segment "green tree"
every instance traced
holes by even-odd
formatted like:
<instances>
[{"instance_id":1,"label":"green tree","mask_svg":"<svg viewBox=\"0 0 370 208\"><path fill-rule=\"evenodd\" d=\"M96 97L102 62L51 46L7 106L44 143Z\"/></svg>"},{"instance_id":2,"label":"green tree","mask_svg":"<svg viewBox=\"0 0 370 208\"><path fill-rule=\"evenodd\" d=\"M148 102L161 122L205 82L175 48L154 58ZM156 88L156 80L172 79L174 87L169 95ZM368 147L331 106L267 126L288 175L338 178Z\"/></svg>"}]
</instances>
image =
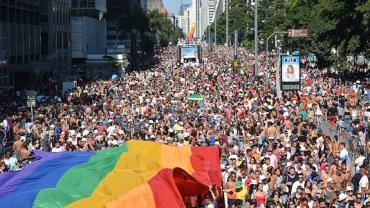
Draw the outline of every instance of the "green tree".
<instances>
[{"instance_id":1,"label":"green tree","mask_svg":"<svg viewBox=\"0 0 370 208\"><path fill-rule=\"evenodd\" d=\"M355 55L364 54L370 57L370 28L370 0L264 0L259 0L258 17L259 40L264 40L265 45L267 37L274 32L281 31L286 31L289 29L308 29L309 33L309 37L305 38L289 38L285 36L283 43L283 48L292 51L298 50L305 54L312 52L318 55L321 65L327 66L336 62L337 57L330 53L333 47L338 51L342 62L347 55ZM234 29L238 30L241 43L248 48L254 47L253 40L254 14L252 7L241 0L231 0L229 9L229 30L231 36ZM217 43L225 43L225 14L222 14L217 20ZM212 33L214 30L214 23L211 27Z\"/></svg>"}]
</instances>

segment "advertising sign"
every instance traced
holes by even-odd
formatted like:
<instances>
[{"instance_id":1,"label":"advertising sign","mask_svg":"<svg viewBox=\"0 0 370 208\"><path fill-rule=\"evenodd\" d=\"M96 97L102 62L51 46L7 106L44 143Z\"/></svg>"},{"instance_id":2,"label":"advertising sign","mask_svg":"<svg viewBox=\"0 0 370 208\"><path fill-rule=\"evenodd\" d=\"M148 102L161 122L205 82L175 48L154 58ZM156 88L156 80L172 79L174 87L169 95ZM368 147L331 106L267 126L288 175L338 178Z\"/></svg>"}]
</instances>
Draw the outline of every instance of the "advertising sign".
<instances>
[{"instance_id":1,"label":"advertising sign","mask_svg":"<svg viewBox=\"0 0 370 208\"><path fill-rule=\"evenodd\" d=\"M288 32L288 37L308 37L308 30L306 29L289 29Z\"/></svg>"},{"instance_id":2,"label":"advertising sign","mask_svg":"<svg viewBox=\"0 0 370 208\"><path fill-rule=\"evenodd\" d=\"M198 47L196 46L191 46L189 47L181 47L181 56L182 60L184 58L197 58L198 56Z\"/></svg>"},{"instance_id":3,"label":"advertising sign","mask_svg":"<svg viewBox=\"0 0 370 208\"><path fill-rule=\"evenodd\" d=\"M201 62L201 58L202 54L201 53L201 49L199 45L183 45L179 47L179 58L181 63L186 63L190 62L197 63Z\"/></svg>"},{"instance_id":4,"label":"advertising sign","mask_svg":"<svg viewBox=\"0 0 370 208\"><path fill-rule=\"evenodd\" d=\"M281 89L284 91L291 91L300 90L300 76L301 78L300 69L300 56L294 56L282 55L281 58L280 72L281 78Z\"/></svg>"}]
</instances>

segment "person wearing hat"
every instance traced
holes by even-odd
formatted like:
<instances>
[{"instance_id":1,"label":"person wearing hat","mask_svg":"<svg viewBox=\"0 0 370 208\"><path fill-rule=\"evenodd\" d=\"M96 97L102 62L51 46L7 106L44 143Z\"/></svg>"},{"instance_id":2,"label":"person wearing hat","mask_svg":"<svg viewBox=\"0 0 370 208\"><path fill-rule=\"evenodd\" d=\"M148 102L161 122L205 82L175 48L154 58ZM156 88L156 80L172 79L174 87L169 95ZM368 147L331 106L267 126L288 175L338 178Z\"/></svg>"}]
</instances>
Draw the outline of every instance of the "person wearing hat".
<instances>
[{"instance_id":1,"label":"person wearing hat","mask_svg":"<svg viewBox=\"0 0 370 208\"><path fill-rule=\"evenodd\" d=\"M356 202L355 201L356 197L353 193L353 187L351 186L347 186L346 191L347 198L346 200L348 204Z\"/></svg>"},{"instance_id":2,"label":"person wearing hat","mask_svg":"<svg viewBox=\"0 0 370 208\"><path fill-rule=\"evenodd\" d=\"M324 199L325 197L326 202L330 204L335 198L335 184L333 178L329 177L327 181L327 185L325 190L325 194Z\"/></svg>"},{"instance_id":3,"label":"person wearing hat","mask_svg":"<svg viewBox=\"0 0 370 208\"><path fill-rule=\"evenodd\" d=\"M340 193L338 196L336 201L334 202L333 207L338 208L346 208L347 206L346 207L347 201L346 203L347 199L347 195L344 193Z\"/></svg>"}]
</instances>

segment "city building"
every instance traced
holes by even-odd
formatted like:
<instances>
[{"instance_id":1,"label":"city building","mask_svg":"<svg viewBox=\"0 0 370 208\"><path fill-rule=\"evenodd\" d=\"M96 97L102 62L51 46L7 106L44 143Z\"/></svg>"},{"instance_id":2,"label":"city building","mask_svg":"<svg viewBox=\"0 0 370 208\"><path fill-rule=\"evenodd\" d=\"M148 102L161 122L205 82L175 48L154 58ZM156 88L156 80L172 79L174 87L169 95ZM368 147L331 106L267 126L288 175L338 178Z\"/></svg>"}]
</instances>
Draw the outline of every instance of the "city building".
<instances>
[{"instance_id":1,"label":"city building","mask_svg":"<svg viewBox=\"0 0 370 208\"><path fill-rule=\"evenodd\" d=\"M130 40L127 34L123 34L121 31L120 26L118 21L120 17L124 11L128 11L134 6L139 6L143 11L147 11L147 6L148 0L107 0L107 17L108 15L107 22L107 48L108 52L113 53L127 53L130 45Z\"/></svg>"},{"instance_id":2,"label":"city building","mask_svg":"<svg viewBox=\"0 0 370 208\"><path fill-rule=\"evenodd\" d=\"M127 53L129 45L129 39L126 34L123 34L119 28L120 26L118 21L123 11L127 11L131 8L132 4L136 3L142 7L146 7L146 1L140 0L124 0L126 1L120 0L107 0L107 17L108 15L107 22L107 48L108 52L117 53Z\"/></svg>"},{"instance_id":3,"label":"city building","mask_svg":"<svg viewBox=\"0 0 370 208\"><path fill-rule=\"evenodd\" d=\"M71 0L40 0L40 15L41 37L41 59L40 66L43 68L52 69L53 74L66 74L70 72L71 66Z\"/></svg>"},{"instance_id":4,"label":"city building","mask_svg":"<svg viewBox=\"0 0 370 208\"><path fill-rule=\"evenodd\" d=\"M173 26L176 26L176 15L173 13L169 13L168 12L167 17L171 22Z\"/></svg>"},{"instance_id":5,"label":"city building","mask_svg":"<svg viewBox=\"0 0 370 208\"><path fill-rule=\"evenodd\" d=\"M212 17L212 22L211 22L212 24L215 20L216 19L223 13L225 12L225 0L214 0L215 2L215 8L214 15L210 16Z\"/></svg>"},{"instance_id":6,"label":"city building","mask_svg":"<svg viewBox=\"0 0 370 208\"><path fill-rule=\"evenodd\" d=\"M218 2L218 0L208 0L208 21L209 23L213 23L215 17L216 7L216 6Z\"/></svg>"},{"instance_id":7,"label":"city building","mask_svg":"<svg viewBox=\"0 0 370 208\"><path fill-rule=\"evenodd\" d=\"M194 35L194 39L201 39L202 35L202 20L201 22L202 15L202 11L201 6L202 6L201 2L202 0L196 0L192 0L192 5L193 9L192 10L193 14L192 15L193 20L192 23L194 23L196 27L196 29ZM202 1L204 2L208 0L204 0Z\"/></svg>"},{"instance_id":8,"label":"city building","mask_svg":"<svg viewBox=\"0 0 370 208\"><path fill-rule=\"evenodd\" d=\"M17 1L0 1L0 51L2 55L2 63L0 66L0 86L2 90L6 89L10 89L13 87L18 88L32 84L44 69L39 68L38 62L40 61L41 55L41 45L40 34L41 30L40 23L40 1L19 0Z\"/></svg>"},{"instance_id":9,"label":"city building","mask_svg":"<svg viewBox=\"0 0 370 208\"><path fill-rule=\"evenodd\" d=\"M154 10L156 9L160 11L164 8L163 5L163 4L162 0L146 0L146 8L143 10L147 11Z\"/></svg>"},{"instance_id":10,"label":"city building","mask_svg":"<svg viewBox=\"0 0 370 208\"><path fill-rule=\"evenodd\" d=\"M178 26L182 29L185 34L188 34L192 25L195 24L196 28L194 35L194 39L199 41L204 40L206 33L207 27L213 23L217 17L219 17L225 10L225 0L192 0L192 3L189 5L182 5L178 14Z\"/></svg>"},{"instance_id":11,"label":"city building","mask_svg":"<svg viewBox=\"0 0 370 208\"><path fill-rule=\"evenodd\" d=\"M91 54L102 54L106 53L107 29L107 25L104 16L107 11L106 4L106 0L72 0L72 20L71 27L72 33L71 37L72 41L72 56L73 64L77 64L82 63L86 60L87 56Z\"/></svg>"},{"instance_id":12,"label":"city building","mask_svg":"<svg viewBox=\"0 0 370 208\"><path fill-rule=\"evenodd\" d=\"M189 33L191 25L191 19L190 21L192 14L192 9L191 4L186 4L188 5L182 5L179 11L178 16L178 25L181 29L186 36Z\"/></svg>"}]
</instances>

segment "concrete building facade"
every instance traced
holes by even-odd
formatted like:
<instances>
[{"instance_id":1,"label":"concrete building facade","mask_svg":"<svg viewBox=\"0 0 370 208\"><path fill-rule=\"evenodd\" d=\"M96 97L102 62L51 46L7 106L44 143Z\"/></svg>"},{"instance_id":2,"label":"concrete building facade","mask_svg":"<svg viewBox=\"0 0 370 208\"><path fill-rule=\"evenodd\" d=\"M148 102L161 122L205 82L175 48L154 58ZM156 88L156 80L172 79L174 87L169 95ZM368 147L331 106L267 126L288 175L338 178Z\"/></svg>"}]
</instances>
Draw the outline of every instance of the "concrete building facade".
<instances>
[{"instance_id":1,"label":"concrete building facade","mask_svg":"<svg viewBox=\"0 0 370 208\"><path fill-rule=\"evenodd\" d=\"M162 0L146 0L146 7L145 11L155 10L156 9L160 11L161 11L162 7L163 9L163 4Z\"/></svg>"},{"instance_id":2,"label":"concrete building facade","mask_svg":"<svg viewBox=\"0 0 370 208\"><path fill-rule=\"evenodd\" d=\"M63 73L69 73L71 68L71 0L40 0L40 10L41 42L41 65L47 68L52 68L54 73L60 74Z\"/></svg>"},{"instance_id":3,"label":"concrete building facade","mask_svg":"<svg viewBox=\"0 0 370 208\"><path fill-rule=\"evenodd\" d=\"M72 47L72 57L73 63L78 63L86 59L89 54L102 54L106 53L107 30L106 21L104 20L104 16L107 11L106 4L106 0L72 0L72 16L71 27L72 33L71 37Z\"/></svg>"},{"instance_id":4,"label":"concrete building facade","mask_svg":"<svg viewBox=\"0 0 370 208\"><path fill-rule=\"evenodd\" d=\"M191 24L192 8L191 4L187 5L182 5L178 14L178 21L179 26L185 35L189 35L188 34L190 30Z\"/></svg>"},{"instance_id":5,"label":"concrete building facade","mask_svg":"<svg viewBox=\"0 0 370 208\"><path fill-rule=\"evenodd\" d=\"M187 35L193 23L196 25L196 30L194 36L195 39L200 41L204 39L206 34L207 27L215 21L215 18L219 17L224 11L225 0L192 0L192 3L189 5L182 5L179 12L178 16L178 20L179 26L183 31Z\"/></svg>"},{"instance_id":6,"label":"concrete building facade","mask_svg":"<svg viewBox=\"0 0 370 208\"><path fill-rule=\"evenodd\" d=\"M39 1L21 0L23 1L0 1L0 49L3 59L0 69L0 90L9 89L18 84L18 80L22 78L21 82L26 85L30 84L32 81L32 76L36 67L35 65L40 61L41 51L40 30L41 32L40 23L40 6ZM12 81L17 80L17 83Z\"/></svg>"},{"instance_id":7,"label":"concrete building facade","mask_svg":"<svg viewBox=\"0 0 370 208\"><path fill-rule=\"evenodd\" d=\"M2 57L7 57L6 64L1 64L0 69L0 89L6 86L10 86L16 89L22 89L28 86L35 85L47 74L59 74L68 71L70 64L71 53L70 48L70 24L71 0L11 0L7 1L0 1L0 53Z\"/></svg>"}]
</instances>

